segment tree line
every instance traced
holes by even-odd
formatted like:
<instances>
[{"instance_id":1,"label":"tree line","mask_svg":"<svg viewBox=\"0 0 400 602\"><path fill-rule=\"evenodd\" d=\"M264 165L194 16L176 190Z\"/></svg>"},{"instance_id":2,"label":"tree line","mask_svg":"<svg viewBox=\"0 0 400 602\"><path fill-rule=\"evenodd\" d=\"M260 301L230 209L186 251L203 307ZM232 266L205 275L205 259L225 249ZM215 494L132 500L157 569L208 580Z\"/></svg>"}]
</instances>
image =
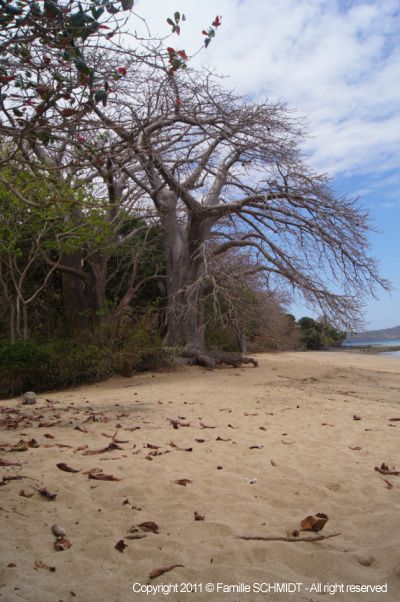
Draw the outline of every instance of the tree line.
<instances>
[{"instance_id":1,"label":"tree line","mask_svg":"<svg viewBox=\"0 0 400 602\"><path fill-rule=\"evenodd\" d=\"M166 40L148 34L140 38L127 28L133 3L98 0L91 2L46 1L43 6L27 0L14 3L0 0L0 70L0 321L3 340L32 342L59 339L80 342L81 356L89 341L96 341L112 364L117 360L127 371L140 347L197 352L214 345L241 349L264 336L266 346L281 336L282 346L293 344L295 333L283 307L295 290L329 322L351 328L359 318L364 298L380 287L388 288L368 250L369 218L356 200L336 195L327 176L315 172L302 155L303 125L282 103L253 102L226 89L212 72L190 68L190 52L179 47L179 34L186 18L179 11L166 19L171 36ZM202 46L209 46L222 22L218 15L203 32Z\"/></svg>"}]
</instances>

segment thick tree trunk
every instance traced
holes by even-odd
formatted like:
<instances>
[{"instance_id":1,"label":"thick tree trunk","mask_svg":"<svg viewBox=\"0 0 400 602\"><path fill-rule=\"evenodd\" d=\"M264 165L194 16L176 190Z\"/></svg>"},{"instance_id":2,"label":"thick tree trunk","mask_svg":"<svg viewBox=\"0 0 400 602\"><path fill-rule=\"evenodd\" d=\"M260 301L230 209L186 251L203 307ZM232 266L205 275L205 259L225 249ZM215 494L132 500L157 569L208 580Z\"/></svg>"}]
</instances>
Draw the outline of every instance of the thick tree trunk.
<instances>
[{"instance_id":1,"label":"thick tree trunk","mask_svg":"<svg viewBox=\"0 0 400 602\"><path fill-rule=\"evenodd\" d=\"M84 272L82 264L82 254L79 250L73 253L64 255L61 260L60 265L84 273L84 278L67 271L62 271L62 290L66 321L70 331L77 332L91 329L103 321L106 310L106 283L108 258L99 254L93 255L87 263L88 270Z\"/></svg>"},{"instance_id":2,"label":"thick tree trunk","mask_svg":"<svg viewBox=\"0 0 400 602\"><path fill-rule=\"evenodd\" d=\"M61 275L63 303L67 325L70 331L74 332L89 329L89 318L87 314L87 308L85 290L86 283L82 278L64 270ZM78 251L70 254L66 254L62 256L60 264L69 268L82 271L82 254Z\"/></svg>"},{"instance_id":3,"label":"thick tree trunk","mask_svg":"<svg viewBox=\"0 0 400 602\"><path fill-rule=\"evenodd\" d=\"M185 226L180 225L176 212L176 197L170 194L163 200L163 208L161 215L164 234L164 245L166 261L167 309L167 334L164 340L164 344L171 345L183 344L187 350L203 351L205 344L204 310L203 303L202 280L204 269L204 261L202 253L202 247L204 240L204 228L202 222L192 217Z\"/></svg>"}]
</instances>

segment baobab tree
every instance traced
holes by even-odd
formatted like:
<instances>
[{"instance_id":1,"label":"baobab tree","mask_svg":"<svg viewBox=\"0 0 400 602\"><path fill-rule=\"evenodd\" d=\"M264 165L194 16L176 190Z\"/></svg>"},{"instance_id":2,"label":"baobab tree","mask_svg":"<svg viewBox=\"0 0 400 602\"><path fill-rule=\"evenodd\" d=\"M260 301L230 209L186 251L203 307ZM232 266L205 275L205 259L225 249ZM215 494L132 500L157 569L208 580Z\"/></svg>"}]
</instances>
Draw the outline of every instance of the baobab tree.
<instances>
[{"instance_id":1,"label":"baobab tree","mask_svg":"<svg viewBox=\"0 0 400 602\"><path fill-rule=\"evenodd\" d=\"M170 344L184 343L189 350L202 350L204 346L204 301L213 286L219 285L210 270L215 260L234 249L240 249L243 257L247 254L249 272L264 274L266 287L293 287L324 313L343 325L353 324L359 313L364 295L373 294L377 286L387 287L388 283L380 276L375 262L368 254L369 218L354 199L336 196L327 177L314 172L302 155L300 147L303 136L301 125L282 103L254 103L223 90L212 75L192 72L181 77L162 78L159 69L146 68L126 78L118 98L111 99L107 108L93 106L100 125L114 131L132 157L131 174L136 184L147 194L158 214L163 229L165 261L167 274L168 330L166 341Z\"/></svg>"}]
</instances>

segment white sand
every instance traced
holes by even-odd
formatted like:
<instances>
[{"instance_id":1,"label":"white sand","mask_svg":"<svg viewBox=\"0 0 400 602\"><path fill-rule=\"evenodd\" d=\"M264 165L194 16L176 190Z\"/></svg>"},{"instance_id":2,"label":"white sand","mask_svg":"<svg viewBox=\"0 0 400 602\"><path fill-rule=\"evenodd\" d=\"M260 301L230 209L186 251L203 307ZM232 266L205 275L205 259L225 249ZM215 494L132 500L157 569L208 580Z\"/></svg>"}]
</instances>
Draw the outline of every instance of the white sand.
<instances>
[{"instance_id":1,"label":"white sand","mask_svg":"<svg viewBox=\"0 0 400 602\"><path fill-rule=\"evenodd\" d=\"M400 601L400 476L384 476L373 469L383 463L400 468L400 422L389 423L389 418L400 417L400 363L399 359L341 353L291 353L259 356L260 367L226 368L210 372L194 367L169 374L141 375L128 379L116 378L102 384L38 396L37 406L21 406L19 400L0 401L0 408L17 408L20 413L7 416L33 415L32 425L22 422L16 429L1 427L0 444L5 445L35 438L40 446L19 453L0 448L0 459L18 462L23 466L0 467L0 475L25 475L25 479L10 481L0 488L1 557L0 562L0 600L46 602L122 602L134 600L281 601ZM157 585L188 583L207 583L302 582L300 593L179 593L147 595L132 592L133 583ZM330 517L321 534L341 533L336 537L318 542L243 541L237 535L286 536L305 516L322 512ZM305 590L313 583L388 584L388 593L338 593L334 596ZM146 521L156 521L160 532L135 541L125 538L130 527ZM55 523L62 524L73 547L57 553L50 527ZM86 445L90 451L107 446L116 430L121 449L91 456L76 448ZM83 472L96 467L121 479L118 483L90 480ZM59 495L51 502L36 493L30 498L21 497L20 491L44 486ZM150 581L149 574L153 569L172 564L184 565ZM149 443L169 452L147 460ZM61 471L56 466L60 461L83 471L75 474ZM167 419L177 419L191 426L174 429ZM35 567L35 560L56 568L55 572ZM122 538L127 546L122 554L113 547ZM187 487L173 483L178 479L191 479ZM205 521L194 521L194 510L205 516ZM192 453L170 447L171 442L182 448L193 448ZM39 427L39 422L60 422L53 426ZM89 420L91 413L107 422ZM84 433L74 429L78 424L89 431ZM202 428L200 422L217 428Z\"/></svg>"}]
</instances>

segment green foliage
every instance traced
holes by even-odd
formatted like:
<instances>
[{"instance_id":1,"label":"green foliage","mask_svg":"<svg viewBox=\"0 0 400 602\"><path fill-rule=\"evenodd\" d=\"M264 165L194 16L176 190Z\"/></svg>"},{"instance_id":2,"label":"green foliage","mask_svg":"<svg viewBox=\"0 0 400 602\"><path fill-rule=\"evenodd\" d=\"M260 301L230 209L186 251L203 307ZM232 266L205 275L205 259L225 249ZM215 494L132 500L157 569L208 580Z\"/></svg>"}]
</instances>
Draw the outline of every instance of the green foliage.
<instances>
[{"instance_id":1,"label":"green foliage","mask_svg":"<svg viewBox=\"0 0 400 602\"><path fill-rule=\"evenodd\" d=\"M319 350L331 347L340 347L346 336L346 333L338 330L334 327L325 321L317 321L308 317L303 317L298 321L301 331L301 339L306 348L312 350Z\"/></svg>"},{"instance_id":2,"label":"green foliage","mask_svg":"<svg viewBox=\"0 0 400 602\"><path fill-rule=\"evenodd\" d=\"M46 341L27 340L7 341L0 342L0 397L15 396L27 390L33 390L37 392L74 386L83 383L93 383L115 375L131 376L136 371L166 369L171 368L175 362L175 350L170 348L162 348L160 339L157 333L149 333L139 327L114 346L110 345L106 337L93 337L89 340L65 339L54 339Z\"/></svg>"}]
</instances>

